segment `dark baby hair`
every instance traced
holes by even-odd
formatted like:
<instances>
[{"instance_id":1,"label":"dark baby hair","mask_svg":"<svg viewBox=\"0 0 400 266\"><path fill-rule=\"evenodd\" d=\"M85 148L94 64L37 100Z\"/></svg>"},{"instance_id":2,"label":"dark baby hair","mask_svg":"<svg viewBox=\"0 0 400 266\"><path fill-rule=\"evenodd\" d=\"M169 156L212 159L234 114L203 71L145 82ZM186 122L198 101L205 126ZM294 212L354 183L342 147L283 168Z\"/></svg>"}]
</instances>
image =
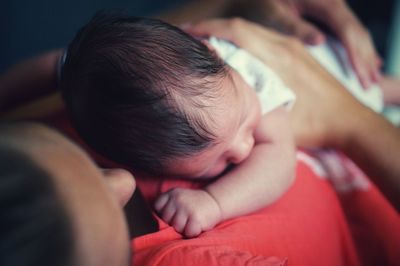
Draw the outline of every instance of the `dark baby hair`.
<instances>
[{"instance_id":1,"label":"dark baby hair","mask_svg":"<svg viewBox=\"0 0 400 266\"><path fill-rule=\"evenodd\" d=\"M61 84L63 95L74 124L82 138L99 153L113 160L149 174L165 174L165 168L171 159L194 154L214 144L215 137L203 120L207 116L205 100L214 97L218 81L227 73L225 64L201 42L176 27L155 19L137 18L124 15L108 15L100 12L85 26L77 34L69 46L61 77Z\"/></svg>"},{"instance_id":2,"label":"dark baby hair","mask_svg":"<svg viewBox=\"0 0 400 266\"><path fill-rule=\"evenodd\" d=\"M52 266L56 265L63 266L74 266L74 252L72 224L63 203L57 193L50 176L27 156L13 148L0 143L0 206L2 215L0 221L0 266Z\"/></svg>"}]
</instances>

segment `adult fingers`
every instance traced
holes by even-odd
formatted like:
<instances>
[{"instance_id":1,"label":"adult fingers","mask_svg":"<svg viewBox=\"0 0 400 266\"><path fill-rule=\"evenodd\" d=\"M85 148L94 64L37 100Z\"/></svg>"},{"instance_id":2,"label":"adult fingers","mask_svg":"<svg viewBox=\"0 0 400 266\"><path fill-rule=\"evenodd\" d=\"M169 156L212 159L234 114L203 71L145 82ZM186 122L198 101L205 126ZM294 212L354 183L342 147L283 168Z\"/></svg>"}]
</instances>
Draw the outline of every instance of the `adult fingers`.
<instances>
[{"instance_id":1,"label":"adult fingers","mask_svg":"<svg viewBox=\"0 0 400 266\"><path fill-rule=\"evenodd\" d=\"M302 16L304 12L313 7L307 7L309 1L301 2L303 1L293 1L271 0L265 0L261 1L256 1L256 3L253 7L253 14L258 14L253 17L256 21L264 25L275 29L286 34L297 38L306 44L315 45L322 43L325 39L325 35L315 26L305 20ZM322 3L317 2L317 5L323 5L323 0Z\"/></svg>"},{"instance_id":2,"label":"adult fingers","mask_svg":"<svg viewBox=\"0 0 400 266\"><path fill-rule=\"evenodd\" d=\"M380 82L382 78L381 71L380 71L383 65L383 59L378 55L377 54L375 60L375 64L377 67L375 72L374 70L374 74L373 78L375 83L379 83Z\"/></svg>"},{"instance_id":3,"label":"adult fingers","mask_svg":"<svg viewBox=\"0 0 400 266\"><path fill-rule=\"evenodd\" d=\"M339 4L335 5L331 9L320 13L325 14L324 21L327 25L340 40L343 44L348 53L352 65L363 87L368 88L373 83L378 82L380 75L379 73L381 64L377 58L379 58L373 44L370 34L364 27L347 5L343 1ZM322 20L323 18L321 17L318 19Z\"/></svg>"},{"instance_id":4,"label":"adult fingers","mask_svg":"<svg viewBox=\"0 0 400 266\"><path fill-rule=\"evenodd\" d=\"M286 34L300 39L303 43L311 45L316 45L320 44L325 41L325 35L315 26L311 23L307 21L297 14L293 13L286 9L276 13L272 21L266 24L275 28L279 31Z\"/></svg>"},{"instance_id":5,"label":"adult fingers","mask_svg":"<svg viewBox=\"0 0 400 266\"><path fill-rule=\"evenodd\" d=\"M349 32L343 41L346 49L347 49L351 62L356 73L360 81L364 88L368 88L372 83L376 83L379 81L380 73L379 75L381 63L377 60L378 56L374 48L371 38L369 34L366 30L362 29L354 29L353 31Z\"/></svg>"},{"instance_id":6,"label":"adult fingers","mask_svg":"<svg viewBox=\"0 0 400 266\"><path fill-rule=\"evenodd\" d=\"M300 39L303 43L311 45L317 45L323 43L325 40L325 35L318 29L313 25L311 23L307 22L301 18L297 18L299 19L293 21L293 27L291 27L292 31L288 33L291 34L296 37Z\"/></svg>"}]
</instances>

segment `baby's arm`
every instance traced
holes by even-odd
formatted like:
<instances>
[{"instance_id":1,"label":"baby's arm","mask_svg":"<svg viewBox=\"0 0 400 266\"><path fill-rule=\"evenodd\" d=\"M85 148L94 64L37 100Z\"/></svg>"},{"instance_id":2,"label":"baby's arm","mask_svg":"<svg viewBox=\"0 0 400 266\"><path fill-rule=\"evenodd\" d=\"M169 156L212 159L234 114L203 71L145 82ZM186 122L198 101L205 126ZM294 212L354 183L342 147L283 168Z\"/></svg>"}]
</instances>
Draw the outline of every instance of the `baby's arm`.
<instances>
[{"instance_id":1,"label":"baby's arm","mask_svg":"<svg viewBox=\"0 0 400 266\"><path fill-rule=\"evenodd\" d=\"M295 174L295 147L294 140L289 123L288 114L284 107L281 107L263 116L255 132L255 137L256 143L249 157L234 169L205 188L205 189L217 202L221 210L221 220L223 220L242 215L255 211L276 201L287 190L294 180Z\"/></svg>"},{"instance_id":2,"label":"baby's arm","mask_svg":"<svg viewBox=\"0 0 400 266\"><path fill-rule=\"evenodd\" d=\"M173 226L178 232L182 232L186 237L193 237L212 228L218 223L224 220L252 212L274 202L288 189L294 178L295 154L295 146L289 123L287 111L282 107L269 113L263 117L255 132L256 143L249 157L234 169L203 189L193 190L177 188L165 193L158 198L155 205L156 210L160 212L164 220Z\"/></svg>"}]
</instances>

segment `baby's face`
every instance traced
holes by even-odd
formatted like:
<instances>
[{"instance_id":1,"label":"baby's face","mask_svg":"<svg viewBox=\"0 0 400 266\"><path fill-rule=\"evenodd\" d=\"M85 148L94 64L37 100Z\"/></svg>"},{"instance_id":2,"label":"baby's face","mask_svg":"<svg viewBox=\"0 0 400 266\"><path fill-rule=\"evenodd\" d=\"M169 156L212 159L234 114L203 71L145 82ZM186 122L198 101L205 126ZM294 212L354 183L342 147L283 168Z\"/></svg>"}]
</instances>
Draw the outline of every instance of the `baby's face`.
<instances>
[{"instance_id":1,"label":"baby's face","mask_svg":"<svg viewBox=\"0 0 400 266\"><path fill-rule=\"evenodd\" d=\"M230 70L231 75L224 78L221 84L222 95L217 99L218 104L213 103L209 111L209 117L212 117L212 130L217 137L217 144L193 156L188 157L176 160L171 166L168 171L171 176L186 178L210 178L220 175L230 164L238 164L244 161L249 155L255 143L254 132L261 118L261 107L255 91L248 85L236 71Z\"/></svg>"}]
</instances>

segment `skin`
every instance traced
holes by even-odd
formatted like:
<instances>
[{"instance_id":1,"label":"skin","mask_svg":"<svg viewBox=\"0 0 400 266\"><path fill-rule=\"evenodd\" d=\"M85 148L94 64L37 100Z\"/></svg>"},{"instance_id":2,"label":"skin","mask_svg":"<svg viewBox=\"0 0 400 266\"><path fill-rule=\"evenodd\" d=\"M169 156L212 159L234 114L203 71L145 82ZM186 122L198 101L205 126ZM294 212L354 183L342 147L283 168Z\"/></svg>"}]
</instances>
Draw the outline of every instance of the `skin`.
<instances>
[{"instance_id":1,"label":"skin","mask_svg":"<svg viewBox=\"0 0 400 266\"><path fill-rule=\"evenodd\" d=\"M380 81L379 85L382 89L385 103L391 105L400 105L400 80L399 78L391 77L383 77Z\"/></svg>"},{"instance_id":2,"label":"skin","mask_svg":"<svg viewBox=\"0 0 400 266\"><path fill-rule=\"evenodd\" d=\"M238 16L261 24L270 28L274 28L279 31L290 36L296 37L304 43L310 45L317 45L323 43L326 37L324 33L313 23L307 20L306 17L313 19L329 29L343 44L348 53L353 67L362 85L366 90L371 84L379 82L381 77L380 68L383 62L377 53L368 30L361 23L349 7L344 0L254 0L250 1L244 0L204 0L202 1L193 1L179 8L161 15L160 18L177 25L188 25L188 23L196 23L205 19L219 17L223 16L227 17Z\"/></svg>"},{"instance_id":3,"label":"skin","mask_svg":"<svg viewBox=\"0 0 400 266\"><path fill-rule=\"evenodd\" d=\"M289 87L295 88L298 98L290 119L296 140L299 145L310 147L332 146L346 152L364 169L369 173L374 173L374 180L387 196L390 192L392 197L388 196L399 210L400 202L399 198L400 184L398 173L400 172L398 160L400 153L399 131L380 117L358 103L329 75L314 61L304 49L298 40L278 35L255 25L237 19L235 20L219 20L200 23L192 31L202 35L212 34L231 40L260 58L278 73L282 73L282 77ZM101 250L99 254L108 254L107 251ZM117 214L114 218L119 219Z\"/></svg>"},{"instance_id":4,"label":"skin","mask_svg":"<svg viewBox=\"0 0 400 266\"><path fill-rule=\"evenodd\" d=\"M173 176L195 178L213 178L222 173L229 164L239 164L248 157L255 143L254 132L261 119L261 107L255 91L247 85L247 84L237 72L230 68L230 76L224 78L221 83L220 96L216 99L212 99L209 105L211 106L208 110L208 123L207 123L217 137L217 144L191 157L178 159L177 164L173 163L168 171Z\"/></svg>"},{"instance_id":5,"label":"skin","mask_svg":"<svg viewBox=\"0 0 400 266\"><path fill-rule=\"evenodd\" d=\"M287 86L293 89L298 96L290 118L297 145L305 147L326 147L335 148L342 151L352 159L376 184L398 210L400 209L400 179L398 173L400 173L400 165L398 161L400 157L400 129L396 128L385 119L360 103L334 78L316 62L297 39L289 38L268 30L258 25L241 19L221 20L217 19L201 22L189 29L192 34L200 36L207 36L211 35L230 40L245 49L264 62L279 74Z\"/></svg>"},{"instance_id":6,"label":"skin","mask_svg":"<svg viewBox=\"0 0 400 266\"><path fill-rule=\"evenodd\" d=\"M305 17L311 18L319 22L326 27L342 42L348 53L353 67L362 85L366 89L373 83L377 83L380 78L380 69L382 62L375 49L369 33L348 6L344 0L256 0L252 1L236 0L237 8L240 11L235 14L276 29L281 32L297 38L306 44L313 45L318 45L325 41L326 35L314 24L306 20Z\"/></svg>"},{"instance_id":7,"label":"skin","mask_svg":"<svg viewBox=\"0 0 400 266\"><path fill-rule=\"evenodd\" d=\"M125 170L119 169L103 171L96 167L92 160L77 146L59 134L45 127L33 124L26 124L12 127L4 139L29 156L40 166L50 174L71 218L75 233L77 260L76 265L130 265L131 254L129 236L121 206L131 197L135 188L135 183L131 174Z\"/></svg>"},{"instance_id":8,"label":"skin","mask_svg":"<svg viewBox=\"0 0 400 266\"><path fill-rule=\"evenodd\" d=\"M289 188L294 178L295 152L293 137L290 129L289 116L283 106L261 116L261 107L255 91L251 88L247 84L237 72L231 69L230 74L221 81L220 96L214 100L219 104L211 103L212 108L208 110L209 114L209 124L217 138L217 144L196 155L175 160L171 164L168 175L186 178L212 178L224 173L212 183L203 189L195 190L179 188L173 189L161 195L155 202L155 208L160 214L163 219L187 237L195 237L203 231L209 230L221 221L253 212L274 202ZM230 171L223 173L227 166L232 164L236 167Z\"/></svg>"}]
</instances>

